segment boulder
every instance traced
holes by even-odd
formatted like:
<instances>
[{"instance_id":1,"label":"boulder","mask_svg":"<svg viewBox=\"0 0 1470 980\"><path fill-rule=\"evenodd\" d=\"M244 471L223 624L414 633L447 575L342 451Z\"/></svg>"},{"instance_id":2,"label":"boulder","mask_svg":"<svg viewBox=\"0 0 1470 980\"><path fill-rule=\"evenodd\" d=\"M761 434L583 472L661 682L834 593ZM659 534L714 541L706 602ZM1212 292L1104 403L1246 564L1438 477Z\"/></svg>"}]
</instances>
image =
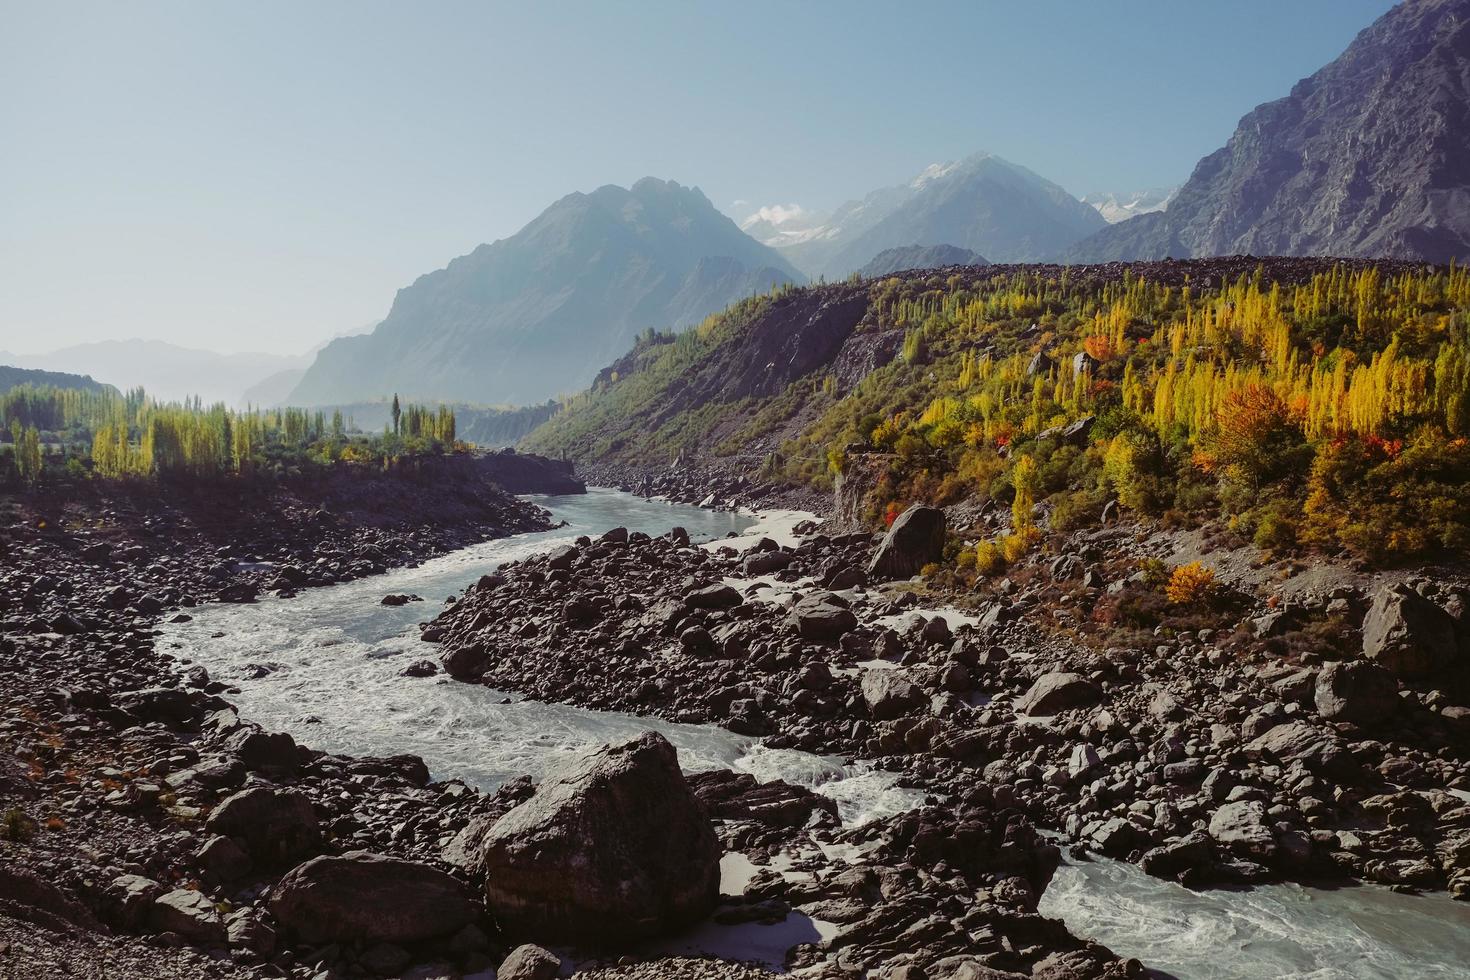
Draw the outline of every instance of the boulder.
<instances>
[{"instance_id":1,"label":"boulder","mask_svg":"<svg viewBox=\"0 0 1470 980\"><path fill-rule=\"evenodd\" d=\"M806 595L792 607L791 618L802 638L811 642L833 643L857 627L857 618L841 599L830 593L820 592Z\"/></svg>"},{"instance_id":2,"label":"boulder","mask_svg":"<svg viewBox=\"0 0 1470 980\"><path fill-rule=\"evenodd\" d=\"M1101 692L1095 684L1078 674L1058 671L1046 674L1036 680L1028 691L1016 703L1016 712L1028 715L1051 715L1063 710L1096 704L1101 699Z\"/></svg>"},{"instance_id":3,"label":"boulder","mask_svg":"<svg viewBox=\"0 0 1470 980\"><path fill-rule=\"evenodd\" d=\"M1453 620L1446 612L1403 585L1379 591L1362 623L1363 653L1400 678L1413 680L1428 679L1455 662L1457 654Z\"/></svg>"},{"instance_id":4,"label":"boulder","mask_svg":"<svg viewBox=\"0 0 1470 980\"><path fill-rule=\"evenodd\" d=\"M201 945L224 947L227 942L225 923L214 904L201 892L185 889L176 889L155 898L150 913L150 923L156 930L172 932Z\"/></svg>"},{"instance_id":5,"label":"boulder","mask_svg":"<svg viewBox=\"0 0 1470 980\"><path fill-rule=\"evenodd\" d=\"M1268 860L1275 855L1277 848L1275 836L1267 820L1266 808L1262 802L1252 800L1228 803L1218 808L1209 821L1208 834L1215 842L1238 856L1258 860Z\"/></svg>"},{"instance_id":6,"label":"boulder","mask_svg":"<svg viewBox=\"0 0 1470 980\"><path fill-rule=\"evenodd\" d=\"M946 523L943 511L937 508L915 504L899 515L883 539L868 568L869 578L908 578L918 573L925 565L939 561L942 557L945 540Z\"/></svg>"},{"instance_id":7,"label":"boulder","mask_svg":"<svg viewBox=\"0 0 1470 980\"><path fill-rule=\"evenodd\" d=\"M311 799L301 792L262 786L253 786L228 796L211 812L206 825L211 832L235 838L255 861L271 864L295 860L314 850L320 843L320 831Z\"/></svg>"},{"instance_id":8,"label":"boulder","mask_svg":"<svg viewBox=\"0 0 1470 980\"><path fill-rule=\"evenodd\" d=\"M685 596L684 601L688 607L698 609L725 609L740 605L743 601L741 594L731 586L723 584L713 584L693 591Z\"/></svg>"},{"instance_id":9,"label":"boulder","mask_svg":"<svg viewBox=\"0 0 1470 980\"><path fill-rule=\"evenodd\" d=\"M1141 856L1140 867L1145 873L1159 878L1175 878L1187 871L1198 870L1208 867L1215 859L1215 850L1212 838L1204 831L1195 831L1183 837L1148 850Z\"/></svg>"},{"instance_id":10,"label":"boulder","mask_svg":"<svg viewBox=\"0 0 1470 980\"><path fill-rule=\"evenodd\" d=\"M483 646L478 643L472 643L462 646L456 646L446 651L440 659L446 673L457 680L468 681L478 679L485 671L489 665L489 657Z\"/></svg>"},{"instance_id":11,"label":"boulder","mask_svg":"<svg viewBox=\"0 0 1470 980\"><path fill-rule=\"evenodd\" d=\"M648 732L625 743L582 751L546 777L534 797L509 811L485 834L483 855L487 898L501 928L512 935L529 934L546 941L587 942L625 942L682 928L709 915L718 898L720 847L709 818L683 777L673 746L660 734Z\"/></svg>"},{"instance_id":12,"label":"boulder","mask_svg":"<svg viewBox=\"0 0 1470 980\"><path fill-rule=\"evenodd\" d=\"M1275 726L1245 745L1246 755L1253 759L1268 758L1286 765L1300 761L1310 769L1343 773L1354 766L1351 756L1336 736L1305 721L1296 721Z\"/></svg>"},{"instance_id":13,"label":"boulder","mask_svg":"<svg viewBox=\"0 0 1470 980\"><path fill-rule=\"evenodd\" d=\"M96 931L101 928L89 910L50 881L13 862L7 853L7 858L0 861L0 913L20 920L34 923L73 936L77 930Z\"/></svg>"},{"instance_id":14,"label":"boulder","mask_svg":"<svg viewBox=\"0 0 1470 980\"><path fill-rule=\"evenodd\" d=\"M269 908L281 927L307 943L361 942L366 943L406 943L450 935L479 918L480 911L462 882L430 865L354 850L339 856L318 856L294 868L272 889Z\"/></svg>"},{"instance_id":15,"label":"boulder","mask_svg":"<svg viewBox=\"0 0 1470 980\"><path fill-rule=\"evenodd\" d=\"M1365 661L1329 663L1317 676L1314 693L1317 712L1326 720L1358 723L1368 725L1387 720L1397 712L1400 703L1397 691L1397 683L1392 673L1375 662Z\"/></svg>"},{"instance_id":16,"label":"boulder","mask_svg":"<svg viewBox=\"0 0 1470 980\"><path fill-rule=\"evenodd\" d=\"M760 576L773 574L786 568L794 561L794 556L790 552L774 551L752 553L743 559L742 566L743 574L747 576Z\"/></svg>"},{"instance_id":17,"label":"boulder","mask_svg":"<svg viewBox=\"0 0 1470 980\"><path fill-rule=\"evenodd\" d=\"M880 721L896 719L928 705L928 698L923 691L899 671L892 669L869 669L863 673L860 684L862 695L872 717Z\"/></svg>"},{"instance_id":18,"label":"boulder","mask_svg":"<svg viewBox=\"0 0 1470 980\"><path fill-rule=\"evenodd\" d=\"M552 980L560 973L561 961L554 953L534 944L524 944L514 949L502 962L496 972L496 980Z\"/></svg>"}]
</instances>

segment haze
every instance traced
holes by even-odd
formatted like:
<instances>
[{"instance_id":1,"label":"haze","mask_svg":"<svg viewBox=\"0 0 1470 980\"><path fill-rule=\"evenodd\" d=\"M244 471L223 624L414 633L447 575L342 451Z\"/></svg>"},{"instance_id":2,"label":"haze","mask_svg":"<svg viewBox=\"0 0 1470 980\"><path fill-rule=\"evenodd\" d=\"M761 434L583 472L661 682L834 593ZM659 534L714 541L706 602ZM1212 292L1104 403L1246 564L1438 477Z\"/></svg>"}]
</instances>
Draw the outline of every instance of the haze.
<instances>
[{"instance_id":1,"label":"haze","mask_svg":"<svg viewBox=\"0 0 1470 980\"><path fill-rule=\"evenodd\" d=\"M1237 3L1230 8L1142 1L1112 5L965 3L927 6L921 16L891 4L385 4L7 4L0 40L0 126L7 135L0 176L0 349L27 355L81 342L137 337L218 350L301 354L327 338L381 319L397 289L480 243L509 235L564 193L656 175L696 185L737 221L762 207L824 209L915 173L927 164L989 149L1053 179L1075 194L1181 183L1201 155L1222 144L1241 115L1334 57L1389 0Z\"/></svg>"}]
</instances>

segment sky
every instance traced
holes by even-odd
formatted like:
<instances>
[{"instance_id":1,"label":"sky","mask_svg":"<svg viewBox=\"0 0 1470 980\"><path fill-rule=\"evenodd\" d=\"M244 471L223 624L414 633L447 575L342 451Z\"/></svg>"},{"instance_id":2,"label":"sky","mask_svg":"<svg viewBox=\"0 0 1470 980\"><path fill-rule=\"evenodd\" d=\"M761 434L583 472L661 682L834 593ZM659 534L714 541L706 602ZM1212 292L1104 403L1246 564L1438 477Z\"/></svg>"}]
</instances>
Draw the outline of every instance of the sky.
<instances>
[{"instance_id":1,"label":"sky","mask_svg":"<svg viewBox=\"0 0 1470 980\"><path fill-rule=\"evenodd\" d=\"M1078 195L1179 184L1202 156L1224 144L1242 115L1328 62L1391 4L1388 0L1235 0L1227 5L1158 0L976 0L925 3L644 0L621 2L381 2L374 0L211 2L0 2L0 351L29 354L102 339L148 338L206 349L300 354L335 335L360 330L385 316L397 289L481 243L509 236L563 194L652 175L694 185L737 221L764 206L821 210L909 178L931 164L986 150L1028 167Z\"/></svg>"}]
</instances>

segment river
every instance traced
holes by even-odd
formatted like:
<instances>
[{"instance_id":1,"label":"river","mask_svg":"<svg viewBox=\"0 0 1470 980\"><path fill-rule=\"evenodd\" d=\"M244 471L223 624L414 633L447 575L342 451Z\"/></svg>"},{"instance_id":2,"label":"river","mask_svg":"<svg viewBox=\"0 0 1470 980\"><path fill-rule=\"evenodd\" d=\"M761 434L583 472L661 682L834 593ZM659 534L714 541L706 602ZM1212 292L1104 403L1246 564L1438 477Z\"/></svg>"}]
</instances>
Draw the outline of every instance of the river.
<instances>
[{"instance_id":1,"label":"river","mask_svg":"<svg viewBox=\"0 0 1470 980\"><path fill-rule=\"evenodd\" d=\"M442 677L415 679L399 676L406 664L436 652L418 639L417 623L432 618L445 600L499 565L618 525L659 535L679 524L698 542L789 527L789 514L757 518L650 501L607 490L592 490L587 495L527 498L550 509L567 527L479 544L408 569L250 605L216 605L195 610L192 622L163 626L161 648L206 667L212 676L239 689L231 696L244 717L320 749L354 755L416 754L423 757L436 779L457 778L486 791L519 774L538 775L574 749L657 729L674 743L686 770L729 768L806 785L835 799L846 823L878 818L917 805L918 795L895 786L891 775L804 753L766 748L756 740L719 729L536 702ZM1180 980L1257 977L1341 980L1411 977L1470 977L1470 907L1441 897L1410 898L1372 887L1322 891L1279 885L1246 892L1194 892L1146 877L1130 864L1097 862L1064 866L1043 899L1042 911L1064 919L1075 934L1091 937ZM413 593L425 600L398 607L380 605L387 593Z\"/></svg>"}]
</instances>

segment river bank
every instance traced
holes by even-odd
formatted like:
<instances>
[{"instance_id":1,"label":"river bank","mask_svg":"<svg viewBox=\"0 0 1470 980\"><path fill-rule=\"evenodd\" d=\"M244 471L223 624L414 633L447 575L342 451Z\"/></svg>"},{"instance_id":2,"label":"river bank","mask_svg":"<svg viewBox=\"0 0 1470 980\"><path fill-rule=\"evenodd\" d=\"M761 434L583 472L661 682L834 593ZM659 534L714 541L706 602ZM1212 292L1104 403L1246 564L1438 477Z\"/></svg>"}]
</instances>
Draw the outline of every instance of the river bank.
<instances>
[{"instance_id":1,"label":"river bank","mask_svg":"<svg viewBox=\"0 0 1470 980\"><path fill-rule=\"evenodd\" d=\"M656 716L616 723L624 715L521 700L489 687L452 682L443 676L405 681L396 677L396 664L411 663L435 648L417 641L422 614L402 614L396 623L379 623L379 613L364 621L360 613L372 600L371 594L350 594L368 582L318 595L332 605L282 625L283 643L261 636L261 643L273 645L286 669L254 679L249 671L251 640L232 645L235 652L204 644L209 632L241 633L248 627L243 610L219 608L220 622L185 624L174 632L184 649L215 651L226 674L242 689L237 698L282 727L352 740L372 731L366 741L340 743L365 752L421 736L426 758L437 772L470 765L484 748L516 746L528 770L535 758L547 759L580 740L617 737L617 724L644 724L664 730L691 762L703 753L712 764L814 787L838 801L848 823L910 805L938 784L920 768L909 768L924 755L912 752L879 761L896 763L897 772L855 772L841 756L819 756L765 745L743 753L739 746L757 739L727 734L712 742L702 734L697 742L681 742L679 732L711 732L708 726L656 721ZM1392 929L1375 931L1371 925L1380 911L1412 919L1420 902L1431 902L1444 923L1470 924L1470 908L1438 899L1418 899L1368 887L1333 892L1363 900L1356 912L1348 901L1340 928L1331 943L1308 942L1310 935L1285 922L1277 933L1249 929L1252 895L1270 904L1283 885L1264 885L1245 892L1227 890L1201 893L1199 901L1175 884L1144 877L1155 890L1140 888L1143 898L1133 894L1128 880L1114 902L1110 878L1077 877L1078 872L1114 866L1110 858L1087 862L1084 849L1057 870L1057 883L1043 892L1041 908L1047 915L1064 918L1075 935L1107 939L1127 954L1184 965L1170 971L1183 978L1230 976L1230 962L1272 964L1277 975L1380 977L1383 963L1395 963L1433 975L1451 976L1465 951L1447 938L1446 945L1412 942ZM710 541L703 547L709 557L680 558L680 575L719 558L722 546L746 550L768 536L770 544L797 545L802 538L789 532L803 521L799 513L767 514L757 527L715 527L715 531L740 531L737 537ZM615 520L636 527L636 516L625 512L604 511L543 541L540 549L506 551L501 557L522 563L505 571L509 577L538 566L529 555L550 545L575 545L575 537ZM464 568L424 569L431 584L419 591L434 596L476 583L487 556L468 556ZM357 698L346 676L326 658L347 644L342 656L349 662L374 664L374 679L362 682L370 696ZM919 602L900 590L893 600L901 610L877 618L886 627L895 627L906 645ZM741 522L739 514L684 511L663 503L623 500L631 507L646 508L645 514L666 515L672 509L693 527L693 516ZM718 677L719 661L703 661L689 669L686 686L713 691L719 688L708 679ZM810 590L798 581L782 582L778 572L759 577L776 599L789 602L794 592ZM945 612L945 623L955 638L967 638L984 616ZM616 578L618 595L641 595L638 575L625 573ZM575 564L567 577L595 589L600 578ZM1188 939L1199 929L1209 929L1225 945L1204 947ZM544 629L554 629L565 606L552 602L545 607ZM1029 669L1038 670L1055 654L1044 648L1045 637L1031 638L1040 651ZM302 723L304 691L311 694L320 723ZM573 700L618 688L617 680L592 683ZM1349 944L1362 951L1361 970L1335 953ZM751 625L760 635L778 638L781 628L758 618ZM673 591L681 579L665 575L649 587L661 593ZM515 765L481 768L478 778L492 782ZM418 587L412 574L382 582L398 590ZM1011 784L1023 798L1036 795L1025 774ZM563 673L552 660L544 682L554 687ZM819 852L840 853L856 844L820 843ZM786 865L792 858L757 854L759 863ZM743 561L775 552L763 550L741 556L738 577L747 579ZM906 674L920 664L882 662L889 668ZM1306 915L1302 927L1322 932L1322 920ZM687 702L704 712L709 706L695 693ZM586 656L568 656L569 664L586 663ZM632 545L622 556L626 564L637 551ZM508 655L504 669L512 669L518 657ZM1129 908L1127 916L1118 917L1119 901ZM986 780L984 775L967 775L968 783ZM1017 675L1017 690L1025 690L1023 675ZM1117 866L1137 876L1137 870L1125 864ZM599 726L579 735L583 724ZM1065 802L1069 794L1055 793L1056 800ZM956 774L973 773L974 769L956 768ZM1018 655L1016 667L1026 666L1026 659ZM506 606L518 606L508 592ZM359 624L343 631L343 621ZM862 603L853 606L866 618ZM425 719L421 732L415 718ZM1470 935L1459 929L1448 935ZM553 500L546 503L563 513Z\"/></svg>"},{"instance_id":2,"label":"river bank","mask_svg":"<svg viewBox=\"0 0 1470 980\"><path fill-rule=\"evenodd\" d=\"M363 849L466 877L444 858L445 847L475 819L491 817L524 800L531 783L510 774L541 771L536 764L496 772L493 792L483 793L457 779L434 781L422 760L395 747L378 755L328 753L260 727L222 696L233 692L196 658L154 641L158 612L106 600L135 570L81 552L67 534L29 535L19 528L7 544L7 594L36 595L25 615L9 619L0 657L0 704L3 708L6 878L0 917L0 964L27 977L72 974L116 977L383 976L420 962L424 976L466 975L491 968L508 949L487 920L430 943L303 944L267 912L271 884L296 854ZM1007 837L971 843L992 858L956 876L936 853L901 856L920 840L951 835L944 816L892 816L912 803L882 804L893 783L879 779L876 793L861 789L839 805L854 821L877 815L859 838L844 843L827 805L800 786L721 776L724 766L750 758L749 771L788 770L753 742L702 726L690 726L686 738L711 744L709 761L687 753L713 780L698 783L729 847L744 847L765 865L781 853L814 868L825 847L874 852L880 877L788 872L760 881L760 901L747 885L718 918L723 949L760 951L743 931L782 919L800 891L806 903L838 901L828 914L849 919L837 944L849 961L885 962L908 923L924 920L945 900L974 904L975 873L1010 890L973 911L987 926L986 956L1044 976L1088 962L1086 975L1115 976L1112 957L1028 910L1044 886L1055 851L1012 822L996 822L973 805L964 812L975 828ZM199 606L206 581L228 596L233 583L131 542L155 577L149 584L190 611L167 610L166 630L182 630L217 613L248 615L261 610L267 623L312 598L345 588L369 590L374 613L413 612L414 600L385 605L376 592L388 579L364 578L323 590L301 581L253 603ZM847 780L840 764L800 763L814 785ZM904 917L880 925L850 916L873 902ZM251 561L237 568L247 585L279 571ZM749 525L749 518L711 514L729 534ZM647 722L627 717L592 737L612 738L617 725L642 730ZM440 561L481 565L486 557L458 553ZM249 824L234 825L244 799L256 812ZM564 723L540 713L531 724L554 731ZM816 945L796 943L813 964L825 958ZM522 757L545 739L521 735ZM973 942L962 931L949 940L957 952ZM252 664L251 674L272 675L279 664ZM313 706L312 693L298 689L297 709ZM42 580L49 573L45 593L15 586ZM216 646L231 635L211 629L207 644ZM529 553L545 543L511 538ZM324 719L297 717L308 733ZM588 721L608 727L609 717L597 712ZM78 627L54 630L63 615ZM924 869L938 859L940 879Z\"/></svg>"},{"instance_id":3,"label":"river bank","mask_svg":"<svg viewBox=\"0 0 1470 980\"><path fill-rule=\"evenodd\" d=\"M588 553L607 527L650 521L650 544L677 522L713 539L703 549L678 546L661 574L645 584L629 568L615 578L619 596L678 593L684 576L705 576L710 586L740 584L775 612L731 618L763 637L778 641L794 595L810 591L809 573L841 574L871 541L822 542L799 554L800 538L789 534L802 515L781 513L754 527L751 518L731 512L698 511L596 491L571 504L592 509L570 527L474 546L420 566L247 606L212 605L190 611L194 621L166 623L157 641L140 628L137 636L85 654L86 646L26 644L5 665L17 691L114 685L119 662L137 678L158 676L166 683L207 664L209 681L248 718L332 754L295 748L300 763L291 775L245 765L243 785L282 780L310 795L337 847L362 846L431 863L441 860L445 842L473 815L515 802L520 789L497 797L500 786L521 786L514 777L538 772L572 747L655 727L676 743L685 768L711 773L709 804L719 808L721 838L735 863L725 870L726 905L709 933L644 955L699 951L733 955L744 949L770 967L811 966L842 970L926 962L931 966L955 956L1034 976L1098 976L1135 969L1030 911L1039 896L1045 914L1064 918L1077 935L1112 936L1128 954L1190 959L1161 938L1131 947L1128 921L1165 934L1187 904L1166 896L1133 907L1129 920L1109 926L1107 898L1077 886L1072 864L1057 871L1063 889L1054 892L1047 842L1034 838L1009 856L973 842L958 854L933 847L972 826L995 826L1000 812L1018 812L1032 794L1024 773L1011 782L1013 797L953 794L970 768L942 758L926 764L923 753L870 754L850 738L842 755L819 755L783 746L780 730L763 739L711 726L714 700L690 696L686 706L697 713L671 724L622 714L533 702L443 677L401 676L434 649L418 640L418 626L445 595L472 597L485 570L508 560L519 563L504 574L537 567L536 553L564 544ZM58 868L76 868L65 889L88 896L103 874L129 867L133 849L150 856L137 869L210 889L219 888L169 834L192 833L182 847L208 843L207 825L178 824L173 807L206 809L224 794L188 776L182 796L165 787L174 768L199 769L191 749L209 764L238 755L239 729L223 734L189 719L180 733L168 719L146 727L151 741L136 745L137 725L109 734L108 708L86 708L48 694L32 698L43 725L12 710L5 723L29 750L38 746L42 767L57 766L61 775L23 807L41 819L28 847ZM827 810L794 791L778 791L779 806L723 797L721 771L785 780L798 790L813 789L834 802L845 826L792 827L772 813L804 813L808 819ZM917 601L902 590L875 604L851 588L857 616L895 629L904 647L936 627L911 621ZM365 968L362 949L334 951L286 949L249 969L306 973L326 956L344 976ZM1418 956L1372 934L1374 963L1401 961L1434 974L1463 951L1430 943ZM889 670L909 680L926 669L919 659L903 655L834 666L833 678L845 684L864 670ZM144 786L163 780L158 801L119 800L122 810L94 806L88 795L127 790L141 775ZM178 952L179 976L228 975L245 967ZM632 533L627 551L599 557L596 576L573 562L578 581L596 588L611 557L628 566L641 541ZM720 661L700 659L701 668L670 672L684 687L722 691L710 682ZM81 814L76 830L50 827L44 806L64 793L62 812ZM483 948L444 963L452 972L494 962L498 951ZM153 952L126 935L109 937L104 948L114 957ZM949 615L944 624L954 642L968 639L980 617ZM563 598L547 608L544 628L562 627L561 641L571 636ZM770 555L788 555L787 567L753 576L744 569L748 560L781 562ZM904 813L941 792L950 801L945 809ZM407 752L419 754L427 765L367 758ZM385 607L383 596L422 594L426 601ZM1310 962L1286 941L1279 963ZM99 765L121 775L104 775L118 787L84 777ZM928 923L923 940L900 938L920 922ZM159 826L169 831L160 844L141 845L139 835L157 837ZM211 695L195 689L187 696L212 709ZM1006 866L1015 872L986 884L983 876ZM100 865L84 851L95 839L104 859ZM247 890L233 916L261 898ZM847 765L847 757L868 757L880 767ZM618 686L614 678L587 685L591 692ZM1180 968L1179 977L1228 976ZM559 515L568 514L564 500L544 499ZM839 751L839 743L816 740L805 745ZM22 943L36 935L31 922L19 928ZM1225 904L1214 914L1228 921L1238 914ZM795 735L827 737L819 724ZM964 859L978 855L983 868L964 868ZM715 575L730 562L739 566L732 575ZM241 917L270 925L269 916ZM168 668L151 675L159 660ZM841 921L861 909L864 917ZM969 786L986 778L968 775Z\"/></svg>"}]
</instances>

